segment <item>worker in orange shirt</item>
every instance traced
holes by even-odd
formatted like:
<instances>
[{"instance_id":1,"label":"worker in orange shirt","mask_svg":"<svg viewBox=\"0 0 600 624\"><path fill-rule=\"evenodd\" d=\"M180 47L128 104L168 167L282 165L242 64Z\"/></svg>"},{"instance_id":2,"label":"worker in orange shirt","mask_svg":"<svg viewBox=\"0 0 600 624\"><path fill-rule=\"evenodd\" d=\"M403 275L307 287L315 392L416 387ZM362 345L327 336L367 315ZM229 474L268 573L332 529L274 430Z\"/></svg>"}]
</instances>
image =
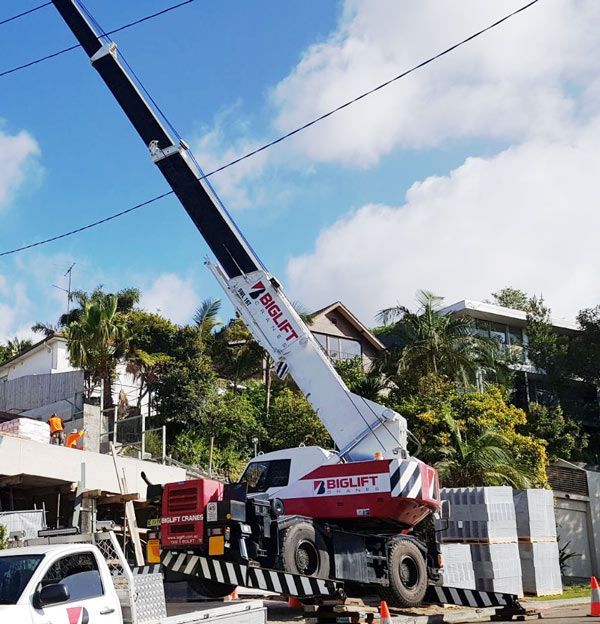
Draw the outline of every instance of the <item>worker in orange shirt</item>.
<instances>
[{"instance_id":1,"label":"worker in orange shirt","mask_svg":"<svg viewBox=\"0 0 600 624\"><path fill-rule=\"evenodd\" d=\"M65 447L70 448L79 448L77 445L80 439L82 439L85 434L85 429L79 430L74 429L67 435Z\"/></svg>"},{"instance_id":2,"label":"worker in orange shirt","mask_svg":"<svg viewBox=\"0 0 600 624\"><path fill-rule=\"evenodd\" d=\"M64 428L62 419L55 413L48 419L48 423L50 427L50 443L56 445L64 445Z\"/></svg>"}]
</instances>

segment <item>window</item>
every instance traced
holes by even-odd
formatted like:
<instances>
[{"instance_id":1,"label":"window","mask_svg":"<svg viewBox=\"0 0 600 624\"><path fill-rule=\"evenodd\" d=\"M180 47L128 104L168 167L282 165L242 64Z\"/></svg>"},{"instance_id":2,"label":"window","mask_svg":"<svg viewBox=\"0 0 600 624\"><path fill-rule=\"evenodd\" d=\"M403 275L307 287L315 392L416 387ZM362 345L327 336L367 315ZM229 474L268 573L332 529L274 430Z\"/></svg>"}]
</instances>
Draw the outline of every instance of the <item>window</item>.
<instances>
[{"instance_id":1,"label":"window","mask_svg":"<svg viewBox=\"0 0 600 624\"><path fill-rule=\"evenodd\" d=\"M83 552L64 557L56 561L50 568L41 582L42 586L58 583L62 583L68 588L71 600L81 600L103 596L102 581L95 557L91 552Z\"/></svg>"},{"instance_id":2,"label":"window","mask_svg":"<svg viewBox=\"0 0 600 624\"><path fill-rule=\"evenodd\" d=\"M260 461L251 462L239 481L248 483L248 493L264 492L270 488L275 487L283 487L288 484L291 460L289 459L281 459L283 460Z\"/></svg>"},{"instance_id":3,"label":"window","mask_svg":"<svg viewBox=\"0 0 600 624\"><path fill-rule=\"evenodd\" d=\"M29 582L34 572L43 558L43 555L30 555L28 556L4 556L0 557L0 605L12 605L16 604L25 588Z\"/></svg>"},{"instance_id":4,"label":"window","mask_svg":"<svg viewBox=\"0 0 600 624\"><path fill-rule=\"evenodd\" d=\"M362 357L362 350L361 343L357 340L347 338L317 333L313 333L314 336L329 357L334 360L351 359L358 357Z\"/></svg>"},{"instance_id":5,"label":"window","mask_svg":"<svg viewBox=\"0 0 600 624\"><path fill-rule=\"evenodd\" d=\"M506 326L502 324L496 323L490 323L489 328L490 326L490 337L495 340L501 345L505 345L507 342L506 330Z\"/></svg>"}]
</instances>

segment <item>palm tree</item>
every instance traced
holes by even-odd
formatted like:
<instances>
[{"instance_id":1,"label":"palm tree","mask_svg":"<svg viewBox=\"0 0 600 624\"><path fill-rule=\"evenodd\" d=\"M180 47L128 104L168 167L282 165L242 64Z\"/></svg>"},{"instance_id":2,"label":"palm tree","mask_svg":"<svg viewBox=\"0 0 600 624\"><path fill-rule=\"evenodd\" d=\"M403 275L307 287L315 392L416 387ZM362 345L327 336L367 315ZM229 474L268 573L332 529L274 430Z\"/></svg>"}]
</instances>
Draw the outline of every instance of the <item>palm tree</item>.
<instances>
[{"instance_id":1,"label":"palm tree","mask_svg":"<svg viewBox=\"0 0 600 624\"><path fill-rule=\"evenodd\" d=\"M101 380L104 385L104 408L112 406L112 380L117 362L125 353L129 338L129 333L121 315L117 312L118 300L116 295L107 295L102 293L90 298L84 303L79 320L72 321L65 331L68 342L68 347L71 364L85 370L89 393Z\"/></svg>"},{"instance_id":2,"label":"palm tree","mask_svg":"<svg viewBox=\"0 0 600 624\"><path fill-rule=\"evenodd\" d=\"M148 416L151 412L152 400L152 393L160 380L160 375L163 365L170 363L174 359L166 354L158 353L151 354L141 349L136 349L134 353L129 356L126 368L127 372L133 375L134 379L140 383L137 405L139 410L142 401L145 396L149 394L148 407Z\"/></svg>"},{"instance_id":3,"label":"palm tree","mask_svg":"<svg viewBox=\"0 0 600 624\"><path fill-rule=\"evenodd\" d=\"M221 306L221 299L216 299L206 298L201 304L194 313L193 320L200 331L201 338L205 343L213 331L217 327L222 326L222 323L218 320L218 316Z\"/></svg>"},{"instance_id":4,"label":"palm tree","mask_svg":"<svg viewBox=\"0 0 600 624\"><path fill-rule=\"evenodd\" d=\"M436 450L442 455L443 459L434 465L439 474L440 480L444 487L469 487L507 485L519 489L530 488L530 482L523 468L519 466L510 450L510 440L500 432L493 430L484 431L471 441L464 439L457 423L450 415L446 415L446 422L450 430L453 445Z\"/></svg>"},{"instance_id":5,"label":"palm tree","mask_svg":"<svg viewBox=\"0 0 600 624\"><path fill-rule=\"evenodd\" d=\"M397 350L397 372L408 371L416 372L421 376L429 374L445 375L454 379L460 379L466 384L475 379L477 371L486 367L486 363L496 360L490 354L498 350L498 345L494 341L475 334L472 320L466 316L454 314L445 314L440 311L443 298L426 291L419 291L417 297L420 309L414 313L402 305L381 310L376 318L385 325L395 323L404 347Z\"/></svg>"},{"instance_id":6,"label":"palm tree","mask_svg":"<svg viewBox=\"0 0 600 624\"><path fill-rule=\"evenodd\" d=\"M16 337L8 340L6 345L0 345L0 364L16 357L29 350L33 345L31 339L20 339Z\"/></svg>"}]
</instances>

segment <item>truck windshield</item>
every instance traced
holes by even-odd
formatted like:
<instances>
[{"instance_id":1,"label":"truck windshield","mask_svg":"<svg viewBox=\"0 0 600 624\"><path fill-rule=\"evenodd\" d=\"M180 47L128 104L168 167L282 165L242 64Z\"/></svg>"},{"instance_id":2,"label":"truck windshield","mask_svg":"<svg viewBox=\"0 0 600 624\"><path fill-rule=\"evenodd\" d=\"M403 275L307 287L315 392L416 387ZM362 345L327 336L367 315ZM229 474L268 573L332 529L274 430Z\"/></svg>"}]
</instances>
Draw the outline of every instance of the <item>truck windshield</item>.
<instances>
[{"instance_id":1,"label":"truck windshield","mask_svg":"<svg viewBox=\"0 0 600 624\"><path fill-rule=\"evenodd\" d=\"M288 484L291 460L289 459L283 459L279 460L259 461L251 462L248 466L239 481L247 483L249 493L255 493L264 492L273 487L283 487Z\"/></svg>"},{"instance_id":2,"label":"truck windshield","mask_svg":"<svg viewBox=\"0 0 600 624\"><path fill-rule=\"evenodd\" d=\"M44 555L18 555L14 556L4 556L0 557L0 604L7 605L12 605L16 604Z\"/></svg>"}]
</instances>

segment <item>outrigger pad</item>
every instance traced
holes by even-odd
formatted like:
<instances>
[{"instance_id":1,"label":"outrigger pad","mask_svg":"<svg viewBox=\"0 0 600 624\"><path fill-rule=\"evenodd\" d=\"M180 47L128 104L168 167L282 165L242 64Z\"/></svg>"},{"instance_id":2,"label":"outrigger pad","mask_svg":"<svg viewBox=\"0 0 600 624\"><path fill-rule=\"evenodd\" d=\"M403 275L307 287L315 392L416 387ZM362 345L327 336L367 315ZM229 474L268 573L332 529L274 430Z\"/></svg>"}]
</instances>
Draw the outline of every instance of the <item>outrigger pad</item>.
<instances>
[{"instance_id":1,"label":"outrigger pad","mask_svg":"<svg viewBox=\"0 0 600 624\"><path fill-rule=\"evenodd\" d=\"M490 592L468 589L437 586L430 586L427 590L424 601L433 604L448 604L478 608L493 607L507 607L520 609L521 607L517 595Z\"/></svg>"},{"instance_id":2,"label":"outrigger pad","mask_svg":"<svg viewBox=\"0 0 600 624\"><path fill-rule=\"evenodd\" d=\"M278 593L282 595L302 598L325 597L340 597L344 595L342 582L295 574L263 568L255 567L219 559L172 551L168 551L163 554L162 565L172 571L191 576L195 576L220 583L265 590Z\"/></svg>"}]
</instances>

